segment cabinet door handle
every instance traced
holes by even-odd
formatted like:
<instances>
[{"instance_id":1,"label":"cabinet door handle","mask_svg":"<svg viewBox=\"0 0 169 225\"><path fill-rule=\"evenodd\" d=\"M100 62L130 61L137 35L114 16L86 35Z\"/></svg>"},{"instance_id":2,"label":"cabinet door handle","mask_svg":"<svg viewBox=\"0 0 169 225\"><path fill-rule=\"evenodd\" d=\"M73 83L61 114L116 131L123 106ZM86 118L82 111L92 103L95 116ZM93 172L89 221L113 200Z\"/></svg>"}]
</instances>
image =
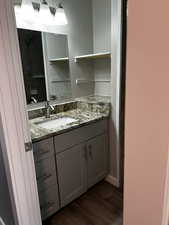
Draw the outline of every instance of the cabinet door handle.
<instances>
[{"instance_id":1,"label":"cabinet door handle","mask_svg":"<svg viewBox=\"0 0 169 225\"><path fill-rule=\"evenodd\" d=\"M85 144L84 149L84 157L86 161L88 160L88 156L87 147Z\"/></svg>"},{"instance_id":2,"label":"cabinet door handle","mask_svg":"<svg viewBox=\"0 0 169 225\"><path fill-rule=\"evenodd\" d=\"M38 181L43 180L44 181L50 178L51 176L52 178L52 174L44 174L44 175L37 178Z\"/></svg>"},{"instance_id":3,"label":"cabinet door handle","mask_svg":"<svg viewBox=\"0 0 169 225\"><path fill-rule=\"evenodd\" d=\"M51 208L52 209L55 203L56 202L47 202L46 204L42 205L40 205L40 209L43 210Z\"/></svg>"},{"instance_id":4,"label":"cabinet door handle","mask_svg":"<svg viewBox=\"0 0 169 225\"><path fill-rule=\"evenodd\" d=\"M41 156L49 153L50 151L51 150L47 150L45 151L41 150L38 152L36 153L39 154Z\"/></svg>"},{"instance_id":5,"label":"cabinet door handle","mask_svg":"<svg viewBox=\"0 0 169 225\"><path fill-rule=\"evenodd\" d=\"M91 143L88 147L89 151L89 155L92 160L93 158L92 146Z\"/></svg>"}]
</instances>

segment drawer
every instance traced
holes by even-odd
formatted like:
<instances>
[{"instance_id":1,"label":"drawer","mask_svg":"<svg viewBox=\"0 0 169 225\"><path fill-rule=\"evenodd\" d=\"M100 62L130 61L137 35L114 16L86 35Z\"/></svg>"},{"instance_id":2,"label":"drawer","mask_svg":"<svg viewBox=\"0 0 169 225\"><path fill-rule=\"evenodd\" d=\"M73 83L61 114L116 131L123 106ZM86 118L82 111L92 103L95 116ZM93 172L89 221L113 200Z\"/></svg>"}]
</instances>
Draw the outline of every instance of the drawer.
<instances>
[{"instance_id":1,"label":"drawer","mask_svg":"<svg viewBox=\"0 0 169 225\"><path fill-rule=\"evenodd\" d=\"M107 124L107 119L103 119L105 120L101 120L95 123L90 124L74 130L54 137L55 149L56 153L62 152L62 151L80 143L88 140L94 137L104 133L107 132L108 127Z\"/></svg>"},{"instance_id":2,"label":"drawer","mask_svg":"<svg viewBox=\"0 0 169 225\"><path fill-rule=\"evenodd\" d=\"M40 191L46 189L50 186L57 184L56 173L55 160L53 155L52 157L42 160L38 162L36 162L35 166L36 170L36 174L38 189Z\"/></svg>"},{"instance_id":3,"label":"drawer","mask_svg":"<svg viewBox=\"0 0 169 225\"><path fill-rule=\"evenodd\" d=\"M42 192L39 192L39 197L41 213L42 220L46 219L55 213L60 209L59 202L58 191L58 187L59 186L55 185Z\"/></svg>"},{"instance_id":4,"label":"drawer","mask_svg":"<svg viewBox=\"0 0 169 225\"><path fill-rule=\"evenodd\" d=\"M35 161L37 161L50 157L52 154L53 156L54 151L53 138L49 138L51 139L46 139L39 142L33 144L33 148L34 156Z\"/></svg>"},{"instance_id":5,"label":"drawer","mask_svg":"<svg viewBox=\"0 0 169 225\"><path fill-rule=\"evenodd\" d=\"M38 191L39 192L43 191L47 189L51 186L53 185L57 185L56 172L57 171L53 171L48 174L45 174L43 178L42 177L41 181L38 181L37 179Z\"/></svg>"}]
</instances>

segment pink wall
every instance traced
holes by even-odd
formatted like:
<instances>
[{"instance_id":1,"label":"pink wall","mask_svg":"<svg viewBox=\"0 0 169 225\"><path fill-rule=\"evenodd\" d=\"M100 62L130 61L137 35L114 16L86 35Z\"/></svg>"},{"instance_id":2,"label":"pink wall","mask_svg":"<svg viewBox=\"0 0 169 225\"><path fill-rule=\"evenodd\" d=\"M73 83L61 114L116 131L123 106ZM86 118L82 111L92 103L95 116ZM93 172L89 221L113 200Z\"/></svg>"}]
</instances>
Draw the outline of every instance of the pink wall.
<instances>
[{"instance_id":1,"label":"pink wall","mask_svg":"<svg viewBox=\"0 0 169 225\"><path fill-rule=\"evenodd\" d=\"M124 225L160 225L162 218L162 212L167 159L169 138L169 0L129 0L128 35L127 73L126 102L126 126L125 133L126 137L125 144L125 183L124 187L125 191L124 204Z\"/></svg>"}]
</instances>

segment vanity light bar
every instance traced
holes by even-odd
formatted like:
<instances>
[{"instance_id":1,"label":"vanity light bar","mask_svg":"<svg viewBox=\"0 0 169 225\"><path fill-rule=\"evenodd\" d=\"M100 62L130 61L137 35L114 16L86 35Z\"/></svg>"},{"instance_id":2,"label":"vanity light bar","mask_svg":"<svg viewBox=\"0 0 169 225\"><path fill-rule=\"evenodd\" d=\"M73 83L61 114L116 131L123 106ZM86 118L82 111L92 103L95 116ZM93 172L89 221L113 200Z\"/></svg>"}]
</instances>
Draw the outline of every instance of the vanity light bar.
<instances>
[{"instance_id":1,"label":"vanity light bar","mask_svg":"<svg viewBox=\"0 0 169 225\"><path fill-rule=\"evenodd\" d=\"M34 2L29 0L22 0L22 3L20 4L15 4L15 11L16 19L22 21L26 19L27 23L28 22L29 18L32 24L33 17L33 13L36 14L36 19L38 14L39 16L38 24L39 23L45 23L45 25L66 25L68 24L66 16L65 11L61 3L58 4L58 7L53 7L49 6L47 1L46 0L42 0L41 3ZM31 14L29 13L22 12L22 9L26 7L32 10L32 12ZM37 22L36 20L35 23ZM27 12L27 10L25 11ZM31 8L32 6L32 9ZM28 18L25 18L26 17Z\"/></svg>"}]
</instances>

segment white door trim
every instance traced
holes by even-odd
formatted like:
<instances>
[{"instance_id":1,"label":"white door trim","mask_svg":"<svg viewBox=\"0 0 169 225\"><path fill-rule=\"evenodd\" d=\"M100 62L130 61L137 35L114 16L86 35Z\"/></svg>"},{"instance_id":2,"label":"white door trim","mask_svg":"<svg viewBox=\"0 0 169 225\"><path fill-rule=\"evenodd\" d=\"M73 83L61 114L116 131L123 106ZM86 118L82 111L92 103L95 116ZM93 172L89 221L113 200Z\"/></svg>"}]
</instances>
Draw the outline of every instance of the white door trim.
<instances>
[{"instance_id":1,"label":"white door trim","mask_svg":"<svg viewBox=\"0 0 169 225\"><path fill-rule=\"evenodd\" d=\"M121 61L122 39L122 0L111 0L111 18L112 22L111 27L111 46L112 50L111 67L111 85L112 89L111 98L112 108L110 126L110 148L113 152L111 157L116 161L116 171L112 171L113 169L111 168L111 175L116 182L118 188L120 185L120 166L121 168L120 161L121 155L120 150L121 152L120 145L120 116L121 88ZM114 137L116 138L111 138ZM111 161L112 163L112 158Z\"/></svg>"},{"instance_id":2,"label":"white door trim","mask_svg":"<svg viewBox=\"0 0 169 225\"><path fill-rule=\"evenodd\" d=\"M168 149L168 154L166 174L165 188L164 193L164 199L163 212L162 225L168 225L169 223L169 146Z\"/></svg>"},{"instance_id":3,"label":"white door trim","mask_svg":"<svg viewBox=\"0 0 169 225\"><path fill-rule=\"evenodd\" d=\"M16 212L19 225L41 225L41 220L38 197L34 164L32 151L27 153L25 152L24 143L31 141L30 135L28 131L28 118L26 110L27 108L24 88L23 83L23 79L21 63L19 51L19 47L14 16L12 0L1 0L0 3L0 71L0 114L2 122L3 134L4 138L0 137L0 140L2 144L3 155L9 167L10 176L16 209Z\"/></svg>"}]
</instances>

